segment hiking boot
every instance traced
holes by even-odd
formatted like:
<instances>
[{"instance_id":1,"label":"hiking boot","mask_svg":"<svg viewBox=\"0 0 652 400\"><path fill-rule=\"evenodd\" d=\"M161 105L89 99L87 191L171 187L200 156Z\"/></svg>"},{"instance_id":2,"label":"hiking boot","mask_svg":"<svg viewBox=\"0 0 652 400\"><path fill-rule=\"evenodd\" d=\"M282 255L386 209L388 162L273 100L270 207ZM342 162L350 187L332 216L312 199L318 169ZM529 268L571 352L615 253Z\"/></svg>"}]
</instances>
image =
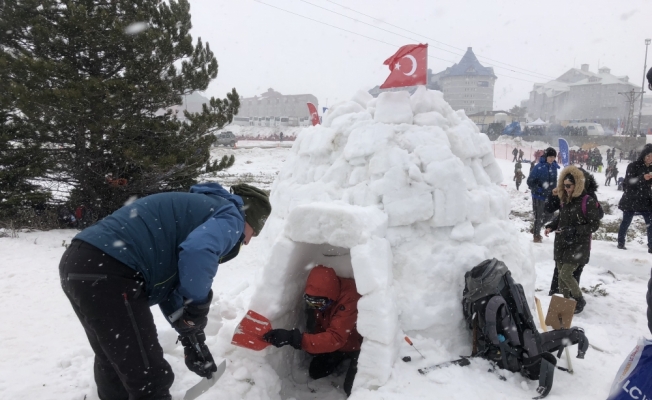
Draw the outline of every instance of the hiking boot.
<instances>
[{"instance_id":1,"label":"hiking boot","mask_svg":"<svg viewBox=\"0 0 652 400\"><path fill-rule=\"evenodd\" d=\"M533 240L534 243L542 243L542 236L540 235L536 235L535 233Z\"/></svg>"},{"instance_id":2,"label":"hiking boot","mask_svg":"<svg viewBox=\"0 0 652 400\"><path fill-rule=\"evenodd\" d=\"M576 300L577 304L575 309L574 314L578 314L582 312L586 304L586 302L583 296L582 296L577 299Z\"/></svg>"},{"instance_id":3,"label":"hiking boot","mask_svg":"<svg viewBox=\"0 0 652 400\"><path fill-rule=\"evenodd\" d=\"M626 249L625 244L618 244L617 247L618 249L627 250L627 247Z\"/></svg>"},{"instance_id":4,"label":"hiking boot","mask_svg":"<svg viewBox=\"0 0 652 400\"><path fill-rule=\"evenodd\" d=\"M649 248L648 251L648 253L652 253L652 248Z\"/></svg>"}]
</instances>

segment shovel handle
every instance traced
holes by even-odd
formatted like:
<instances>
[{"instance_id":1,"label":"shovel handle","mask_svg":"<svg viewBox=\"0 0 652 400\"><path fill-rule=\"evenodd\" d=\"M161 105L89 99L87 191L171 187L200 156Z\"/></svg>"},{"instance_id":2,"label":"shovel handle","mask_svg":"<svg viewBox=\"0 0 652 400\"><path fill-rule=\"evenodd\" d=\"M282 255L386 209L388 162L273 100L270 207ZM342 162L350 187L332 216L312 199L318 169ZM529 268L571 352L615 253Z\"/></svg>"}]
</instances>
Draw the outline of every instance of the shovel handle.
<instances>
[{"instance_id":1,"label":"shovel handle","mask_svg":"<svg viewBox=\"0 0 652 400\"><path fill-rule=\"evenodd\" d=\"M410 346L414 346L412 342L409 337L405 336L405 340Z\"/></svg>"}]
</instances>

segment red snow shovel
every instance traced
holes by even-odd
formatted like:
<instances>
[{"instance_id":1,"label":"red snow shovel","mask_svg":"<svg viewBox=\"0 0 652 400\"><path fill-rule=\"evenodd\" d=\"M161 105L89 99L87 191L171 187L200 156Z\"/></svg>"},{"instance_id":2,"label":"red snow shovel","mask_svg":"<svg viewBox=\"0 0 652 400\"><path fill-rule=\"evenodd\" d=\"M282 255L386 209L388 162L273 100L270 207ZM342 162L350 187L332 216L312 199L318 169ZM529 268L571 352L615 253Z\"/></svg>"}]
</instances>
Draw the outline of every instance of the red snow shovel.
<instances>
[{"instance_id":1,"label":"red snow shovel","mask_svg":"<svg viewBox=\"0 0 652 400\"><path fill-rule=\"evenodd\" d=\"M249 310L236 328L232 340L232 344L249 349L260 351L271 344L263 339L263 335L272 329L270 321L265 317L251 310Z\"/></svg>"}]
</instances>

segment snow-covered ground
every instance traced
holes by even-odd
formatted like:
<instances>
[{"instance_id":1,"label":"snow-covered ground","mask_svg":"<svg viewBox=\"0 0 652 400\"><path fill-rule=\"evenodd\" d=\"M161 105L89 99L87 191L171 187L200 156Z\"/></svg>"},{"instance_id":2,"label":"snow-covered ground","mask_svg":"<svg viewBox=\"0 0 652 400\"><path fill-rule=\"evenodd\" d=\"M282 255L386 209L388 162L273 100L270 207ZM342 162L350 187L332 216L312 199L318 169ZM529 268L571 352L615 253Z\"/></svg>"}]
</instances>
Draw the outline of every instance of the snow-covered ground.
<instances>
[{"instance_id":1,"label":"snow-covered ground","mask_svg":"<svg viewBox=\"0 0 652 400\"><path fill-rule=\"evenodd\" d=\"M77 232L72 230L57 230L46 232L19 232L17 238L0 237L0 301L4 323L0 327L0 399L97 399L92 373L93 355L82 329L59 286L58 263L66 245ZM573 324L584 328L590 341L604 352L589 349L584 361L573 358L574 376L557 370L554 387L548 399L591 399L606 398L611 382L624 358L632 349L640 336L650 336L647 328L645 294L652 262L639 228L625 251L616 249L615 241L593 240L591 260L584 270L581 286L588 288L598 285L607 292L606 296L588 296L586 310L574 319ZM306 379L305 358L300 352L292 353L297 362L290 378L279 381L277 373L263 360L264 351L258 354L230 345L233 330L248 306L272 245L265 237L257 238L232 261L221 266L213 287L215 298L207 330L208 344L215 357L227 359L227 371L215 387L200 398L209 399L344 399L343 391L335 387L343 382L344 374L315 381ZM377 390L358 390L350 399L522 399L534 396L535 382L505 371L500 371L507 381L500 380L496 374L488 373L489 363L475 359L469 367L450 367L421 376L416 369L458 357L438 341L417 336L412 338L416 347L426 356L425 360L405 343L401 348L389 382ZM289 155L290 149L280 148L213 149L214 158L235 152L237 161L231 169L212 178L221 181L243 179L268 188ZM159 331L159 338L176 376L172 389L173 399L181 399L186 389L198 381L198 377L186 369L180 344L176 344L176 334L155 307L153 311ZM511 200L511 221L528 240L530 201L525 181L517 193L513 181L513 163L498 159L504 178L503 185ZM542 244L532 245L536 270L536 292L546 309L550 299L547 295L553 268L553 238L544 238ZM597 173L599 200L614 205L603 222L617 223L620 215L615 206L620 195L615 186L604 187L604 174ZM408 364L399 360L404 356L412 356ZM619 167L622 176L627 164L623 162ZM463 340L469 333L460 331ZM607 232L605 238L614 234Z\"/></svg>"}]
</instances>

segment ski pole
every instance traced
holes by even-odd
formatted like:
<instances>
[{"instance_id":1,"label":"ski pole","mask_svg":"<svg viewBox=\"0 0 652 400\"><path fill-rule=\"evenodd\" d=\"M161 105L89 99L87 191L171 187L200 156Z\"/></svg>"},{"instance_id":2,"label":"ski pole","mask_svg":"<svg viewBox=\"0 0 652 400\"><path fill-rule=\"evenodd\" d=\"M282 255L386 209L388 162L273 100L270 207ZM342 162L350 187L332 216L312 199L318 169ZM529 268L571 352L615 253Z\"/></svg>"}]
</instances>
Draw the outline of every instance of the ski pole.
<instances>
[{"instance_id":1,"label":"ski pole","mask_svg":"<svg viewBox=\"0 0 652 400\"><path fill-rule=\"evenodd\" d=\"M411 346L425 359L425 356L416 348L411 340L410 340L408 336L405 336L405 341Z\"/></svg>"}]
</instances>

